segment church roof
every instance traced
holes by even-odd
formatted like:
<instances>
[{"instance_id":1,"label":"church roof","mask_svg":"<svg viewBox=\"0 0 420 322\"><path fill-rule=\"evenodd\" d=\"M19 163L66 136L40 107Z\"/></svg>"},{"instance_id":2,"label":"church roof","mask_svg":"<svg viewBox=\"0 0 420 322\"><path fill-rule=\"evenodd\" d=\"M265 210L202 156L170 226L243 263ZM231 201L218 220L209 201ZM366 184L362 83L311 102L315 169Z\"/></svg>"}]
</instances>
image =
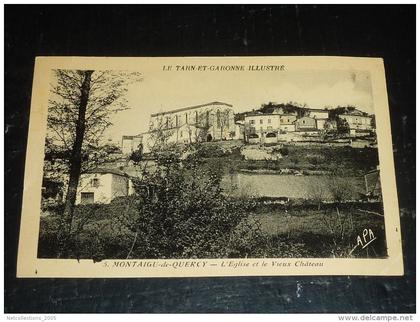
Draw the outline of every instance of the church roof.
<instances>
[{"instance_id":1,"label":"church roof","mask_svg":"<svg viewBox=\"0 0 420 322\"><path fill-rule=\"evenodd\" d=\"M234 106L233 105L226 103L217 101L213 101L215 102L212 102L204 104L192 106L180 108L173 110L157 113L151 114L151 117L154 117L159 115L163 115L175 113L185 111L203 107L214 105L224 105L230 107Z\"/></svg>"}]
</instances>

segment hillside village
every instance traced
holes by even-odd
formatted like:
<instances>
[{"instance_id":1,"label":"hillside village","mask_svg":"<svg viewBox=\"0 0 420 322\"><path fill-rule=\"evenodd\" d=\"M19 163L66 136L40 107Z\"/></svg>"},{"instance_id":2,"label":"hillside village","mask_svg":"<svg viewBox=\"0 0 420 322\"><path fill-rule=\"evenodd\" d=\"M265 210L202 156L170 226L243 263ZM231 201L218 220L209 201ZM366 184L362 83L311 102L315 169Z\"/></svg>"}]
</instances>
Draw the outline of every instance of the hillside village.
<instances>
[{"instance_id":1,"label":"hillside village","mask_svg":"<svg viewBox=\"0 0 420 322\"><path fill-rule=\"evenodd\" d=\"M168 142L184 143L235 140L240 140L248 144L265 144L285 142L311 142L355 144L362 138L366 139L359 144L375 144L375 132L374 117L353 107L338 107L334 109L314 109L290 104L279 104L269 103L258 109L247 112L235 114L232 104L220 102L213 102L205 104L182 108L151 115L149 132L143 133L133 136L122 136L122 153L129 154L141 146L145 153L150 152L152 142L153 133L159 130L164 131L168 137Z\"/></svg>"},{"instance_id":2,"label":"hillside village","mask_svg":"<svg viewBox=\"0 0 420 322\"><path fill-rule=\"evenodd\" d=\"M139 154L145 159L156 146L156 135L163 137L167 143L189 144L201 142L218 153L229 154L227 164L233 164L234 171L301 175L314 174L323 175L338 165L330 161L330 169L323 170L322 164L326 157L312 152L315 147L326 153L337 153L335 149L346 147L357 148L376 147L376 141L374 117L353 107L340 107L333 109L316 109L298 106L297 104L279 104L269 103L251 111L235 114L232 104L220 102L209 103L152 114L150 118L149 131L133 136L123 135L120 148L109 153L107 162L97 168L81 175L76 204L97 203L108 203L117 197L130 195L135 192L131 178L140 177L139 168L133 164ZM374 164L364 172L371 178L366 190L378 191L379 173ZM304 150L298 150L295 157L286 155L287 151L296 147L311 151L302 156L298 154ZM277 163L274 167L266 162ZM238 153L231 153L232 149Z\"/></svg>"},{"instance_id":3,"label":"hillside village","mask_svg":"<svg viewBox=\"0 0 420 322\"><path fill-rule=\"evenodd\" d=\"M243 249L227 256L238 256L243 250L247 255L251 248L254 256L311 257L347 256L353 247L354 235L366 226L367 222L383 235L382 198L374 116L353 107L341 107L326 109L315 109L295 104L264 104L260 108L236 114L233 105L219 101L151 114L148 132L132 136L123 135L120 146L108 143L98 153L102 158L90 168L81 172L76 198L75 241L79 247L72 257L113 256L127 258L126 250L136 237L131 231L132 222L138 221L140 232L148 240L158 226L166 227L171 216L184 216L173 224L202 229L202 221L211 219L223 226L215 230L224 237L227 223L231 225L236 237L247 242L233 242L227 249ZM67 181L65 172L45 166L42 193L42 210L40 244L41 256L55 256L55 246L49 242L55 239L55 223L60 217ZM153 256L143 242L137 249L139 258ZM381 243L375 246L375 256L384 256L386 249ZM156 229L157 239L150 244L153 248L162 236ZM95 237L110 234L99 242ZM249 220L248 228L239 228ZM244 222L231 216L247 218ZM54 159L46 158L45 162L54 163ZM179 233L180 238L189 234ZM365 256L361 251L357 256ZM244 233L235 230L245 229Z\"/></svg>"}]
</instances>

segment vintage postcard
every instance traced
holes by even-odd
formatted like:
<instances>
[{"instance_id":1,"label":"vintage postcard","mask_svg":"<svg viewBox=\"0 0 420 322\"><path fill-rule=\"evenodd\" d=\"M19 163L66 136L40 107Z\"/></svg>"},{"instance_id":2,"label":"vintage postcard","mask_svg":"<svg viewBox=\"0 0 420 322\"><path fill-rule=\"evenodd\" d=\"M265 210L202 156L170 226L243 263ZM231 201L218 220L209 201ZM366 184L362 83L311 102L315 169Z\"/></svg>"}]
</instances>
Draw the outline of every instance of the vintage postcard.
<instances>
[{"instance_id":1,"label":"vintage postcard","mask_svg":"<svg viewBox=\"0 0 420 322\"><path fill-rule=\"evenodd\" d=\"M172 277L195 276L328 275L404 275L401 236L384 65L381 58L321 57L152 57L126 58L85 57L37 57L35 66L26 163L17 277Z\"/></svg>"}]
</instances>

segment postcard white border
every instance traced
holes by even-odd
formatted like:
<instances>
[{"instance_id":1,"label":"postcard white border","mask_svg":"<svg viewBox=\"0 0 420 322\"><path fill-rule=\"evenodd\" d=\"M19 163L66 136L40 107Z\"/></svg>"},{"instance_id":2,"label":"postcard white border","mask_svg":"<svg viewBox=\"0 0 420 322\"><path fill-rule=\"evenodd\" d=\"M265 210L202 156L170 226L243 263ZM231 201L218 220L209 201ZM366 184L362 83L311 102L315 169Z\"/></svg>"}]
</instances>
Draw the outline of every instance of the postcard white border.
<instances>
[{"instance_id":1,"label":"postcard white border","mask_svg":"<svg viewBox=\"0 0 420 322\"><path fill-rule=\"evenodd\" d=\"M355 275L398 276L404 275L399 214L394 165L389 111L383 60L379 58L327 57L274 57L136 57L125 58L95 57L37 57L35 65L25 171L24 191L22 209L17 268L17 277L89 277L116 278L139 277L188 277L211 276L244 276ZM233 259L173 260L106 260L95 263L91 260L51 259L37 259L37 251L40 217L41 192L49 87L49 76L52 69L118 69L143 71L144 66L151 67L166 64L186 64L187 62L205 64L254 64L285 65L288 70L322 69L365 70L371 72L372 92L375 109L382 190L385 216L385 231L389 257L384 259L323 258ZM244 266L229 266L221 267L221 263L230 261L248 264ZM184 267L198 261L208 261L204 267ZM303 266L298 262L313 263L309 266ZM280 262L284 264L272 266L272 262ZM176 262L184 266L175 268ZM162 266L163 261L167 262L167 266ZM145 263L158 263L158 266Z\"/></svg>"}]
</instances>

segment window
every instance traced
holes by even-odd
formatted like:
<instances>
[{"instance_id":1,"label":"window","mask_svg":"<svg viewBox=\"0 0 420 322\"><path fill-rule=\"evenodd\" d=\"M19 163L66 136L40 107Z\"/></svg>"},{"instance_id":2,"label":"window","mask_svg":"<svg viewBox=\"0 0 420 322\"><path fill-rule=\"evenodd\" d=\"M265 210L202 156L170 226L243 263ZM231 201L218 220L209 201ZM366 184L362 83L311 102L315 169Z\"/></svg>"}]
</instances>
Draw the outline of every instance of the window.
<instances>
[{"instance_id":1,"label":"window","mask_svg":"<svg viewBox=\"0 0 420 322\"><path fill-rule=\"evenodd\" d=\"M91 180L91 187L95 187L95 188L99 187L99 178L94 178L92 179Z\"/></svg>"},{"instance_id":2,"label":"window","mask_svg":"<svg viewBox=\"0 0 420 322\"><path fill-rule=\"evenodd\" d=\"M303 120L302 123L305 124L305 120Z\"/></svg>"},{"instance_id":3,"label":"window","mask_svg":"<svg viewBox=\"0 0 420 322\"><path fill-rule=\"evenodd\" d=\"M185 113L185 123L188 124L188 115L189 114Z\"/></svg>"},{"instance_id":4,"label":"window","mask_svg":"<svg viewBox=\"0 0 420 322\"><path fill-rule=\"evenodd\" d=\"M250 120L250 124L255 124L255 120Z\"/></svg>"},{"instance_id":5,"label":"window","mask_svg":"<svg viewBox=\"0 0 420 322\"><path fill-rule=\"evenodd\" d=\"M81 192L81 204L89 204L94 203L94 193L92 192Z\"/></svg>"},{"instance_id":6,"label":"window","mask_svg":"<svg viewBox=\"0 0 420 322\"><path fill-rule=\"evenodd\" d=\"M260 119L260 124L263 124L263 119Z\"/></svg>"},{"instance_id":7,"label":"window","mask_svg":"<svg viewBox=\"0 0 420 322\"><path fill-rule=\"evenodd\" d=\"M271 124L271 119L268 119L268 123Z\"/></svg>"}]
</instances>

